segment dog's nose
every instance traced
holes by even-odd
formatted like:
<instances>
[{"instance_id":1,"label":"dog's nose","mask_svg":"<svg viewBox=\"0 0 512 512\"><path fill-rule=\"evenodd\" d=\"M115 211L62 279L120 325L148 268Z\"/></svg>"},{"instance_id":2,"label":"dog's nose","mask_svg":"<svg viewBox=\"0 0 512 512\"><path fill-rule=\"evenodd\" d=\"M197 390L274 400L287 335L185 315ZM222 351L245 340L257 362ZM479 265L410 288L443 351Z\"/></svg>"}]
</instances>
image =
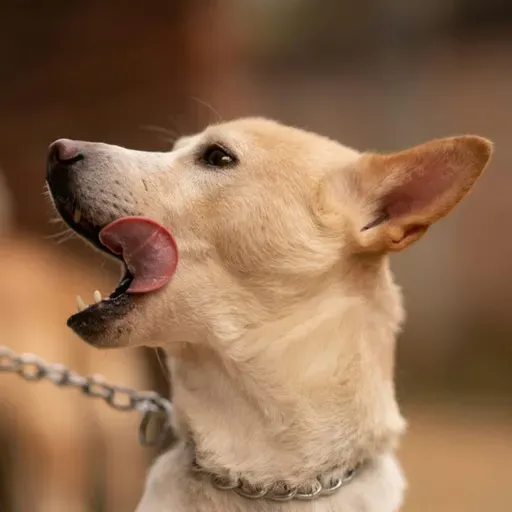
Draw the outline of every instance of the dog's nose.
<instances>
[{"instance_id":1,"label":"dog's nose","mask_svg":"<svg viewBox=\"0 0 512 512\"><path fill-rule=\"evenodd\" d=\"M57 179L57 175L60 180L65 180L71 169L77 162L84 160L85 156L80 143L69 139L58 139L51 144L48 149L47 170L47 181L53 180Z\"/></svg>"},{"instance_id":2,"label":"dog's nose","mask_svg":"<svg viewBox=\"0 0 512 512\"><path fill-rule=\"evenodd\" d=\"M83 146L80 142L67 139L58 139L49 146L48 151L46 180L53 194L64 198L68 196L69 192L69 187L72 180L72 171L76 163L85 159Z\"/></svg>"},{"instance_id":3,"label":"dog's nose","mask_svg":"<svg viewBox=\"0 0 512 512\"><path fill-rule=\"evenodd\" d=\"M58 139L49 146L49 156L48 156L50 165L54 164L67 165L71 165L83 159L84 155L80 150L80 144L69 139Z\"/></svg>"}]
</instances>

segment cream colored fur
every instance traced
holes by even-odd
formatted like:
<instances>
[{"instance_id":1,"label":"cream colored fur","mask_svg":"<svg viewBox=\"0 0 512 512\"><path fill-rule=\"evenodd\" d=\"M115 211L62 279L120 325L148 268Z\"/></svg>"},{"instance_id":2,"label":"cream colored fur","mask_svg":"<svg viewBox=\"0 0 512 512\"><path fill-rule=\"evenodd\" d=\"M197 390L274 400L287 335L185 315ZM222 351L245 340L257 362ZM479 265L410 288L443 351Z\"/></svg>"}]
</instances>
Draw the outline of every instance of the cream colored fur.
<instances>
[{"instance_id":1,"label":"cream colored fur","mask_svg":"<svg viewBox=\"0 0 512 512\"><path fill-rule=\"evenodd\" d=\"M183 139L169 153L145 153L102 144L82 143L87 167L76 179L77 196L83 215L99 226L125 215L142 214L166 225L176 236L180 257L176 274L166 288L137 299L137 307L88 341L99 347L159 345L169 354L176 412L183 431L194 437L199 463L209 471L242 475L254 484L265 485L280 479L298 485L335 466L348 468L363 459L371 462L346 488L331 497L307 503L294 501L287 504L245 500L232 492L215 491L206 480L196 480L190 470L191 455L183 444L163 455L152 468L137 512L233 512L238 511L395 512L401 505L404 483L394 452L405 426L395 399L393 380L394 341L404 318L400 294L389 269L387 252L404 249L457 204L481 173L491 154L491 143L474 135L442 139L393 155L363 154L321 136L254 117L213 126L199 134ZM212 169L201 163L199 156L209 144L220 144L236 156L238 162L230 168Z\"/></svg>"}]
</instances>

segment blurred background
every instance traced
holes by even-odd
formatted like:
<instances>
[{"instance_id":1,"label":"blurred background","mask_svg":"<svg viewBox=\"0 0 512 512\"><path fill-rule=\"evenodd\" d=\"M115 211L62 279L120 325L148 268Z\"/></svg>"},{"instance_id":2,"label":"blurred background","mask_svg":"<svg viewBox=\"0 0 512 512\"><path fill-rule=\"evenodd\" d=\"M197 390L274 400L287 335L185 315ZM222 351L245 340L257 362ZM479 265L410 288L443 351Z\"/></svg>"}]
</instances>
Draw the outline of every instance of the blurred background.
<instances>
[{"instance_id":1,"label":"blurred background","mask_svg":"<svg viewBox=\"0 0 512 512\"><path fill-rule=\"evenodd\" d=\"M397 375L399 397L410 426L400 452L410 482L405 512L503 512L512 510L512 308L512 239L508 222L512 215L512 146L512 4L506 0L236 0L188 0L107 2L98 0L0 0L0 166L6 178L0 198L0 343L63 363L82 373L102 373L112 382L167 392L166 376L154 351L96 352L77 340L65 327L65 319L74 310L77 293L90 302L93 290L112 287L118 272L78 241L61 242L57 234L62 228L48 222L53 215L42 192L47 144L59 137L98 140L144 149L166 149L175 136L200 129L208 122L256 113L323 133L359 149L396 150L436 137L472 132L494 139L497 148L492 164L472 195L410 251L393 258L394 269L405 293L409 321L399 343ZM137 415L114 413L72 391L56 390L45 384L25 384L16 376L0 375L0 508L1 512L131 511L141 491L142 476L151 453L136 444Z\"/></svg>"}]
</instances>

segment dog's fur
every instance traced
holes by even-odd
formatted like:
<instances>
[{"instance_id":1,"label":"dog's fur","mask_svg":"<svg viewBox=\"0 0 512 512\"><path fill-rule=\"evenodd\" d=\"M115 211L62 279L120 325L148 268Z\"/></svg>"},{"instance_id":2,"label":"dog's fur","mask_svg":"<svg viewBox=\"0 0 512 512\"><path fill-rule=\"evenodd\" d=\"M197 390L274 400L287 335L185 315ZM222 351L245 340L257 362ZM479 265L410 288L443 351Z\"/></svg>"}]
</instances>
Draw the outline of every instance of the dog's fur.
<instances>
[{"instance_id":1,"label":"dog's fur","mask_svg":"<svg viewBox=\"0 0 512 512\"><path fill-rule=\"evenodd\" d=\"M138 512L244 511L393 512L400 506L405 483L393 452L405 427L395 399L393 380L395 338L404 317L399 291L389 269L387 253L405 249L463 198L486 166L491 154L491 142L473 135L440 139L401 152L389 154L361 153L320 136L257 117L211 126L199 134L181 139L169 153L145 153L103 144L80 143L85 159L74 179L75 195L85 217L100 226L126 215L144 215L166 225L176 237L180 258L175 276L165 289L133 299L137 306L121 318L113 318L103 331L81 335L97 347L159 345L169 353L175 408L182 430L195 441L198 464L213 473L241 475L256 486L284 480L290 485L301 484L334 467L346 469L361 461L368 461L357 477L337 494L312 502L275 503L249 500L213 489L207 479L198 478L191 471L192 450L184 443L159 458L150 473ZM236 156L237 162L228 168L210 169L199 158L209 144L220 144Z\"/></svg>"},{"instance_id":2,"label":"dog's fur","mask_svg":"<svg viewBox=\"0 0 512 512\"><path fill-rule=\"evenodd\" d=\"M3 451L0 460L1 469L7 470L6 486L12 507L17 512L91 512L98 509L91 501L103 471L108 475L105 486L102 490L106 510L120 512L136 505L142 489L140 482L147 468L147 449L137 446L138 415L115 412L101 401L84 398L75 390L60 388L46 382L25 382L17 375L0 373L0 431L3 449L8 446L9 462ZM51 363L60 363L83 375L102 374L111 382L144 389L149 387L150 381L144 361L138 351L111 353L100 352L84 344L65 327L64 319L74 305L74 293L92 294L91 278L99 288L112 286L112 279L66 256L49 242L45 243L32 236L23 236L11 223L12 203L7 189L0 184L0 266L3 270L0 285L0 344L5 344L17 352L32 352Z\"/></svg>"}]
</instances>

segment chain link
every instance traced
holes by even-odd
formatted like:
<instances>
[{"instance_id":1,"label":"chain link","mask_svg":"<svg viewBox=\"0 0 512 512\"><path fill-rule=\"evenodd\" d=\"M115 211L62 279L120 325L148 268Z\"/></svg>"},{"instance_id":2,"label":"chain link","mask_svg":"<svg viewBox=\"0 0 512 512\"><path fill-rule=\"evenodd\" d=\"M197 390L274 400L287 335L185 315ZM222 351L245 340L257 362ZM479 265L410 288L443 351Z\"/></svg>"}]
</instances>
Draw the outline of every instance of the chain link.
<instances>
[{"instance_id":1,"label":"chain link","mask_svg":"<svg viewBox=\"0 0 512 512\"><path fill-rule=\"evenodd\" d=\"M260 499L265 499L277 502L285 502L293 500L306 501L311 501L321 497L330 496L349 483L360 469L359 465L344 472L342 476L331 478L325 478L321 475L308 484L296 486L290 486L283 484L274 485L267 487L256 487L251 485L242 478L232 478L209 474L210 480L214 488L224 491L231 490L246 498L255 500Z\"/></svg>"},{"instance_id":2,"label":"chain link","mask_svg":"<svg viewBox=\"0 0 512 512\"><path fill-rule=\"evenodd\" d=\"M88 377L81 376L60 364L49 364L33 354L17 354L6 346L0 345L0 372L13 373L17 374L27 381L36 381L47 380L60 387L68 387L78 389L86 396L103 400L114 409L120 411L131 411L136 410L142 414L142 418L139 429L139 442L144 446L151 446L158 445L165 441L169 435L174 436L173 419L173 411L171 402L152 391L140 392L130 388L106 383L102 376L97 375ZM157 434L153 440L149 437L150 426L154 422L157 429Z\"/></svg>"}]
</instances>

